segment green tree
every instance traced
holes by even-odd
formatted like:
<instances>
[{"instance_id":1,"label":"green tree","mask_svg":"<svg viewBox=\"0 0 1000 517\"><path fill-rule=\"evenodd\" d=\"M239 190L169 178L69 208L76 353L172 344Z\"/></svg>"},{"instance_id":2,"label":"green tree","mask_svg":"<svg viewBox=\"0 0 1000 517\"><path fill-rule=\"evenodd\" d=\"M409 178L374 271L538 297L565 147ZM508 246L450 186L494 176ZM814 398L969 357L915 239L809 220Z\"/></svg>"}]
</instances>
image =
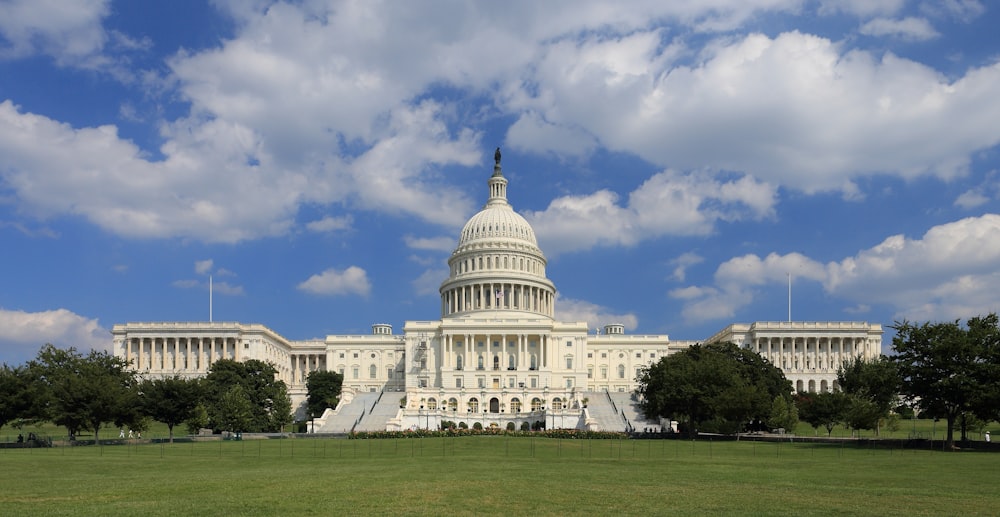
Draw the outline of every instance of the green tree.
<instances>
[{"instance_id":1,"label":"green tree","mask_svg":"<svg viewBox=\"0 0 1000 517\"><path fill-rule=\"evenodd\" d=\"M25 417L31 407L31 394L29 390L29 379L25 367L16 367L12 368L4 363L0 368L0 428L12 421L16 422Z\"/></svg>"},{"instance_id":2,"label":"green tree","mask_svg":"<svg viewBox=\"0 0 1000 517\"><path fill-rule=\"evenodd\" d=\"M73 348L62 350L46 344L40 351L36 359L28 363L34 378L42 388L39 392L39 404L35 406L36 416L47 416L52 422L65 427L73 435L86 428L94 432L95 442L99 441L99 432L104 424L134 419L137 414L135 410L137 394L135 373L123 359L115 357L103 351L92 351L86 356L82 356Z\"/></svg>"},{"instance_id":3,"label":"green tree","mask_svg":"<svg viewBox=\"0 0 1000 517\"><path fill-rule=\"evenodd\" d=\"M251 408L249 423L239 431L262 432L274 432L291 422L291 404L285 383L277 379L277 371L272 364L253 359L242 362L226 359L214 362L205 378L206 407L210 418L210 425L217 429L225 429L217 417L225 413L219 406L222 402L222 397L234 386L240 386Z\"/></svg>"},{"instance_id":4,"label":"green tree","mask_svg":"<svg viewBox=\"0 0 1000 517\"><path fill-rule=\"evenodd\" d=\"M307 394L307 418L319 418L327 408L336 408L342 388L343 376L336 371L315 370L309 374L306 381Z\"/></svg>"},{"instance_id":5,"label":"green tree","mask_svg":"<svg viewBox=\"0 0 1000 517\"><path fill-rule=\"evenodd\" d=\"M996 402L1000 402L1000 375L996 362L1000 357L1000 327L996 313L983 317L969 318L965 327L958 320L951 322L913 324L905 321L895 323L891 328L896 330L893 345L905 395L928 414L943 417L946 421L946 441L948 447L954 448L954 430L956 422L963 413L970 412L990 420L997 416Z\"/></svg>"},{"instance_id":6,"label":"green tree","mask_svg":"<svg viewBox=\"0 0 1000 517\"><path fill-rule=\"evenodd\" d=\"M785 429L789 432L793 432L799 421L798 411L795 403L784 396L776 396L773 400L768 421L768 425L773 428L781 428Z\"/></svg>"},{"instance_id":7,"label":"green tree","mask_svg":"<svg viewBox=\"0 0 1000 517\"><path fill-rule=\"evenodd\" d=\"M848 395L851 400L848 414L852 416L853 429L875 429L876 435L880 434L879 424L897 404L900 388L900 379L897 364L889 358L881 354L879 357L869 360L859 357L846 362L838 371L838 383L842 391Z\"/></svg>"},{"instance_id":8,"label":"green tree","mask_svg":"<svg viewBox=\"0 0 1000 517\"><path fill-rule=\"evenodd\" d=\"M672 418L683 421L688 432L699 430L723 432L735 432L750 421L768 419L774 399L779 396L791 400L792 387L781 371L759 355L730 343L696 344L683 351L662 358L656 363L642 370L639 377L641 406L646 416Z\"/></svg>"},{"instance_id":9,"label":"green tree","mask_svg":"<svg viewBox=\"0 0 1000 517\"><path fill-rule=\"evenodd\" d=\"M177 376L167 378L146 380L140 384L141 404L142 413L168 426L169 440L173 444L173 430L175 426L192 418L198 405L202 398L202 391L200 382L195 379L187 379Z\"/></svg>"},{"instance_id":10,"label":"green tree","mask_svg":"<svg viewBox=\"0 0 1000 517\"><path fill-rule=\"evenodd\" d=\"M250 430L254 419L255 408L248 398L248 394L245 388L240 384L232 384L218 399L213 408L209 413L210 417L222 431L241 432Z\"/></svg>"},{"instance_id":11,"label":"green tree","mask_svg":"<svg viewBox=\"0 0 1000 517\"><path fill-rule=\"evenodd\" d=\"M822 426L828 431L828 438L837 424L845 421L849 402L847 395L841 392L824 392L822 393L815 393L799 394L796 401L800 418L811 425L815 430Z\"/></svg>"}]
</instances>

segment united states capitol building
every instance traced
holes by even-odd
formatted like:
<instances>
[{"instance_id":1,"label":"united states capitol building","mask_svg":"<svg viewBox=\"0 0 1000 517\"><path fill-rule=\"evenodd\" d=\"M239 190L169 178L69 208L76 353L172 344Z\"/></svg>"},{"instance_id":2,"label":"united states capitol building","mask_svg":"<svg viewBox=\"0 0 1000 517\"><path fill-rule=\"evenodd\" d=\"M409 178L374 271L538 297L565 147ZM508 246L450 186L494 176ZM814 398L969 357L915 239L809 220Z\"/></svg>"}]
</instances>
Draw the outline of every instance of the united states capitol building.
<instances>
[{"instance_id":1,"label":"united states capitol building","mask_svg":"<svg viewBox=\"0 0 1000 517\"><path fill-rule=\"evenodd\" d=\"M857 357L873 358L881 354L882 325L863 322L763 322L730 325L703 341L673 341L666 335L629 335L622 324L611 323L591 332L586 322L555 321L556 286L546 276L547 261L528 222L509 205L498 149L485 207L468 220L448 261L450 275L440 286L440 320L406 322L400 335L388 324L376 323L368 335L329 335L325 339L289 340L264 325L226 322L166 322L117 324L112 328L114 354L131 362L144 377L204 377L213 361L256 359L273 363L289 390L297 419L305 418L306 376L317 370L334 370L344 375L341 403L311 424L315 432L436 428L444 421L502 427L543 424L548 428L607 430L641 429L660 425L644 420L632 395L640 369L697 342L731 342L759 353L782 370L799 393L834 390L837 370L847 360Z\"/></svg>"}]
</instances>

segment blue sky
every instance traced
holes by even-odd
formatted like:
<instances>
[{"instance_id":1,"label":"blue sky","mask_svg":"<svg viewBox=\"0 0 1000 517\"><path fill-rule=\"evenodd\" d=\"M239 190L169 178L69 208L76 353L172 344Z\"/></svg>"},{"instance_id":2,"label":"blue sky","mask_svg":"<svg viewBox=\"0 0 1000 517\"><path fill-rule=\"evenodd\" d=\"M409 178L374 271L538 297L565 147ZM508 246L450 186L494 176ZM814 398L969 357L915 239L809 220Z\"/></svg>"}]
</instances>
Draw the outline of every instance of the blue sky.
<instances>
[{"instance_id":1,"label":"blue sky","mask_svg":"<svg viewBox=\"0 0 1000 517\"><path fill-rule=\"evenodd\" d=\"M494 147L501 146L510 202L533 224L558 291L557 318L600 325L619 321L632 333L665 333L676 339L704 339L731 322L786 320L792 275L792 319L878 322L962 319L1000 309L1000 60L997 7L977 0L708 0L696 2L359 2L0 0L0 362L22 363L47 342L84 349L107 347L112 324L139 321L207 321L210 277L214 280L214 320L263 323L292 340L370 331L370 324L439 319L438 289L462 224L485 203Z\"/></svg>"}]
</instances>

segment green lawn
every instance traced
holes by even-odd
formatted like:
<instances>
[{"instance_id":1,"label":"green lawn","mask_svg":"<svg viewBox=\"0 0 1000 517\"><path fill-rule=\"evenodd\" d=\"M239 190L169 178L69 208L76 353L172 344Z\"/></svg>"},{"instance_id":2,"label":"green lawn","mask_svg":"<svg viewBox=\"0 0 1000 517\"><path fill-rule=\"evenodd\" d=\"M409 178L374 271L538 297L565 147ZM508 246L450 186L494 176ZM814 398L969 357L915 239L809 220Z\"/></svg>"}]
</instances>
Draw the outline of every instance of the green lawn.
<instances>
[{"instance_id":1,"label":"green lawn","mask_svg":"<svg viewBox=\"0 0 1000 517\"><path fill-rule=\"evenodd\" d=\"M4 515L313 515L502 514L798 515L990 515L1000 508L1000 492L996 488L1000 470L1000 453L858 448L854 445L653 440L562 440L538 438L463 437L377 440L312 439L223 441L33 449L0 449L5 474L0 499Z\"/></svg>"}]
</instances>

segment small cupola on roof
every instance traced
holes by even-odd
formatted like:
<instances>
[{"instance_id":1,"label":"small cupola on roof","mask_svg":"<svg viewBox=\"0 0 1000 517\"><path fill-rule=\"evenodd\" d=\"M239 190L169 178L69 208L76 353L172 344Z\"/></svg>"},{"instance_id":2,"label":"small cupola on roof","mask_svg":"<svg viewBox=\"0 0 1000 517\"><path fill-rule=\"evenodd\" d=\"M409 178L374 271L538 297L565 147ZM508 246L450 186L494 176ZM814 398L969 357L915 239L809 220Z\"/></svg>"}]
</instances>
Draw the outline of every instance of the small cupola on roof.
<instances>
[{"instance_id":1,"label":"small cupola on roof","mask_svg":"<svg viewBox=\"0 0 1000 517\"><path fill-rule=\"evenodd\" d=\"M545 276L546 260L537 242L533 228L520 214L516 213L507 200L507 180L502 174L500 148L494 152L495 166L488 182L489 196L485 206L468 220L461 232L458 245L449 259L450 275L440 288L442 299L442 317L484 310L525 311L552 318L555 287Z\"/></svg>"}]
</instances>

